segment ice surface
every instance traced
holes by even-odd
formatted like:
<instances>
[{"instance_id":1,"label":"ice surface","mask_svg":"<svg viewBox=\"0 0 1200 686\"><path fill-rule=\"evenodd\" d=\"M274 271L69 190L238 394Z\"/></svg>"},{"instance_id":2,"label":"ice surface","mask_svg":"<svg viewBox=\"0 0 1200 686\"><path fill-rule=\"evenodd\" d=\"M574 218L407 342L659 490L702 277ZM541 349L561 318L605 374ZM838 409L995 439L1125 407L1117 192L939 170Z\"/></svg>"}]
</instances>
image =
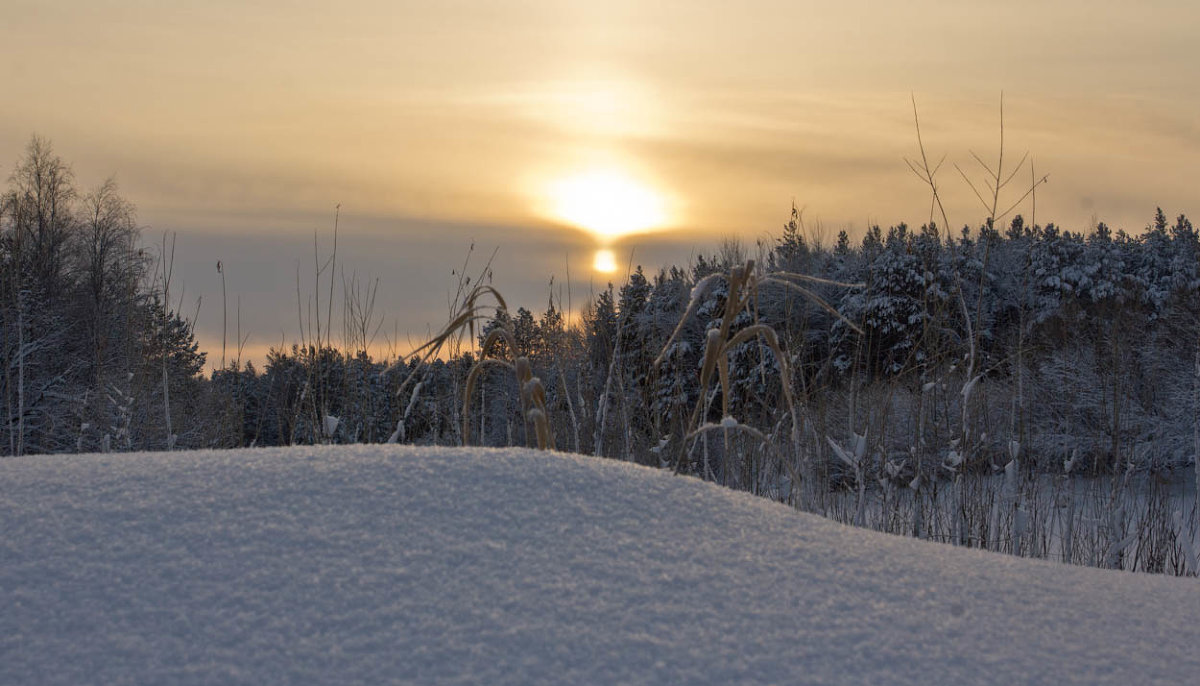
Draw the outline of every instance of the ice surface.
<instances>
[{"instance_id":1,"label":"ice surface","mask_svg":"<svg viewBox=\"0 0 1200 686\"><path fill-rule=\"evenodd\" d=\"M429 684L690 683L1193 683L1200 669L1200 582L1080 568L965 550L853 529L690 478L600 459L525 451L329 446L214 452L0 459L0 684Z\"/></svg>"}]
</instances>

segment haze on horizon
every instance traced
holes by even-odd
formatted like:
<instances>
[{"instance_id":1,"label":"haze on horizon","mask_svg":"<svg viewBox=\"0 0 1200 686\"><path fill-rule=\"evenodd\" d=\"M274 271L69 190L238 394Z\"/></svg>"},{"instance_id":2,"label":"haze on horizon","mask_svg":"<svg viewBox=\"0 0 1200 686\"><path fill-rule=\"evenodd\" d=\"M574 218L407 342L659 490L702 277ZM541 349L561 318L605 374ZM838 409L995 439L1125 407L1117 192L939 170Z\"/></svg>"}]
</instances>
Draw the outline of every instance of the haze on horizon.
<instances>
[{"instance_id":1,"label":"haze on horizon","mask_svg":"<svg viewBox=\"0 0 1200 686\"><path fill-rule=\"evenodd\" d=\"M360 2L346 7L298 0L273 2L108 0L14 0L0 26L0 166L10 171L33 132L49 138L85 188L115 174L152 243L165 231L178 232L177 270L190 298L203 297L197 333L210 353L220 337L220 283L214 264L221 259L254 349L296 339L296 271L311 262L314 229L327 246L335 205L342 204L340 262L363 279L379 278L388 330L419 336L443 321L450 276L474 241L481 256L500 246L493 271L497 283L515 302L544 308L551 276L562 287L568 262L576 303L613 276L593 272L595 250L611 249L616 265L680 263L729 234L753 241L778 231L794 202L831 234L843 228L858 236L868 223L921 225L928 217L928 193L903 164L916 150L910 97L921 105L922 131L931 154L949 156L940 178L952 224L977 226L984 213L949 163L971 164L970 151L994 158L999 130L996 105L1004 91L1007 151L1016 158L1027 150L1051 181L1038 194L1037 219L1084 231L1096 220L1136 233L1161 205L1169 214L1197 213L1195 179L1200 177L1200 62L1193 53L1200 6L1180 0L1143 2L863 2L850 5L754 0L733 9L720 2Z\"/></svg>"}]
</instances>

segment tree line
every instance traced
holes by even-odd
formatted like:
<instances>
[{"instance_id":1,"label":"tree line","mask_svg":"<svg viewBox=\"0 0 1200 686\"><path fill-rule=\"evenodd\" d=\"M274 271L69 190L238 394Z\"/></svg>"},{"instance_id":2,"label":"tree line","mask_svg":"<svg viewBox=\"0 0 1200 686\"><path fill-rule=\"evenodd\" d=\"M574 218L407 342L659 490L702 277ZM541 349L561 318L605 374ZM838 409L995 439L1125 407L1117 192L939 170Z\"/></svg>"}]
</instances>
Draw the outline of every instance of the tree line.
<instances>
[{"instance_id":1,"label":"tree line","mask_svg":"<svg viewBox=\"0 0 1200 686\"><path fill-rule=\"evenodd\" d=\"M1017 449L1028 466L1052 471L1072 458L1096 471L1113 472L1130 463L1163 469L1188 463L1195 448L1196 355L1200 333L1200 244L1190 220L1157 212L1143 233L1130 234L1099 223L1085 233L1027 223L1018 215L1004 227L872 226L856 241L844 231L827 244L795 212L775 241L746 246L731 240L689 265L664 267L649 275L639 266L620 286L602 290L570 326L553 296L543 311L499 308L473 335L438 360L373 359L363 339L339 349L328 338L272 349L261 367L234 362L207 375L187 319L170 299L170 247L143 248L133 209L111 181L84 192L45 140L34 138L9 180L0 215L0 359L5 412L0 445L9 454L350 442L511 445L533 444L532 430L521 411L521 389L501 369L485 370L468 408L461 403L480 340L496 327L505 328L544 386L546 409L558 448L671 467L758 491L780 481L776 453L791 423L802 423L803 450L823 483L834 485L855 478L830 443L866 437L870 478L909 481L1004 467ZM746 267L762 276L796 274L809 277L802 289L760 285L727 327L731 338L751 325L772 328L787 356L784 366L759 338L748 337L728 349L728 384L699 385L709 331L722 327L729 281L705 278ZM700 424L720 424L727 414L765 440L746 435L734 443L695 433L697 403ZM799 419L783 416L785 383L801 407Z\"/></svg>"}]
</instances>

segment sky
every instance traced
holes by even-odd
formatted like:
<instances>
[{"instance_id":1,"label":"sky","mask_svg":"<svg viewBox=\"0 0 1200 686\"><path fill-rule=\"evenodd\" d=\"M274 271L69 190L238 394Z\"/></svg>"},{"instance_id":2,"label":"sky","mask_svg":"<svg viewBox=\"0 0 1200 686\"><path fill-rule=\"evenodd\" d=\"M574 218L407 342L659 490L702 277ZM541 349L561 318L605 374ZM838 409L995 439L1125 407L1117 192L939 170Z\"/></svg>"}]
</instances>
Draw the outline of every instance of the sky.
<instances>
[{"instance_id":1,"label":"sky","mask_svg":"<svg viewBox=\"0 0 1200 686\"><path fill-rule=\"evenodd\" d=\"M341 3L299 1L7 0L0 30L0 168L11 171L33 133L50 139L86 189L113 175L137 212L148 244L176 236L174 290L205 348L219 357L224 316L233 332L239 299L247 357L295 340L315 291L313 254L330 255L336 213L338 229L337 303L343 279L379 284L376 311L386 333L401 349L442 324L464 259L477 271L490 256L493 282L513 301L541 311L552 294L577 306L609 280L620 284L628 265L684 264L728 236L752 243L778 235L794 204L804 209L805 224L828 243L843 229L857 237L869 224L923 223L929 219L929 193L904 162L919 155L912 103L916 99L924 144L933 160L947 159L938 178L951 224L977 226L987 213L953 165L978 184L984 173L971 154L995 163L1002 129L1009 169L1028 151L1035 169L1022 168L1006 194L1015 202L1035 176L1050 175L1037 194L1036 220L1084 231L1098 220L1136 233L1157 208L1195 216L1200 160L1200 60L1193 54L1200 7L1189 1L1120 2L1061 0L857 2L714 1L496 2L376 0ZM223 306L218 259L227 282Z\"/></svg>"}]
</instances>

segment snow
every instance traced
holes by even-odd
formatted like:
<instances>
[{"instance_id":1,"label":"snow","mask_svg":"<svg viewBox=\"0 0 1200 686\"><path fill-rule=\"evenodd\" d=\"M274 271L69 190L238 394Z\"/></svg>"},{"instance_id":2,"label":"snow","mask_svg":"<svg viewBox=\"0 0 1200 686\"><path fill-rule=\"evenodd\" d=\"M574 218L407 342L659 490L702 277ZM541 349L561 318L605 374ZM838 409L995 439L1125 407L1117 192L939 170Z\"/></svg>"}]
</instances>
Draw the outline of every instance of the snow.
<instances>
[{"instance_id":1,"label":"snow","mask_svg":"<svg viewBox=\"0 0 1200 686\"><path fill-rule=\"evenodd\" d=\"M0 684L635 683L1191 683L1200 669L1200 586L1197 581L1071 567L967 550L853 529L696 480L611 461L520 450L436 449L395 446L324 447L210 452L11 458L0 461Z\"/></svg>"}]
</instances>

